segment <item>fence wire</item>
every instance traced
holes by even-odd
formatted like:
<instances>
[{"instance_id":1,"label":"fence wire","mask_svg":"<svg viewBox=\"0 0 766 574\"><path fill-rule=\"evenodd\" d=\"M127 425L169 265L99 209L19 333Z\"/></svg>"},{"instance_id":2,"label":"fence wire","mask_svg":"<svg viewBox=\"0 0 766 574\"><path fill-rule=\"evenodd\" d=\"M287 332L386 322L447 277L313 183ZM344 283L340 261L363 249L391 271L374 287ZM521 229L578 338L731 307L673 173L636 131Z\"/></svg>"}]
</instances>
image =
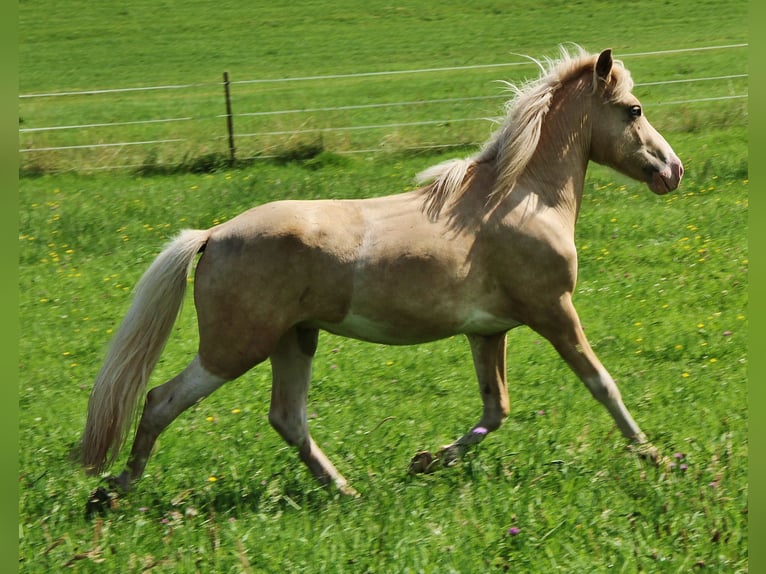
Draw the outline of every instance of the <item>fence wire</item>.
<instances>
[{"instance_id":1,"label":"fence wire","mask_svg":"<svg viewBox=\"0 0 766 574\"><path fill-rule=\"evenodd\" d=\"M407 108L417 106L453 105L507 99L507 94L398 100L330 106L288 107L284 109L260 111L243 111L231 114L214 113L143 119L129 119L31 127L20 127L18 131L26 140L49 133L128 128L140 126L165 126L190 122L219 121L224 118L242 121L267 118L285 118L316 114L330 115L347 112L371 111L386 108ZM483 116L456 117L444 116L439 119L411 121L365 122L348 125L331 125L308 127L301 122L277 129L246 130L233 134L237 142L259 138L299 137L303 135L314 135L377 131L389 131L398 129L494 121L499 118ZM531 60L509 62L406 70L376 71L341 74L278 78L249 79L229 82L231 86L246 86L346 79L376 78L386 76L415 75L461 72L534 65ZM142 93L170 90L221 89L224 82L209 82L91 90L69 91L20 95L20 105L39 101L42 106L66 105L66 100L78 96L99 96L106 97L117 94L134 94L140 97ZM159 146L190 141L194 138L169 136L110 142L100 140L88 141L82 143L42 144L35 140L19 149L20 154L37 156L47 153L94 149L123 148L134 146ZM697 85L746 80L749 74L741 73L636 83L636 88L682 85ZM644 103L651 106L689 105L698 103L745 99L749 94L745 93L732 93ZM681 53L744 48L749 44L731 44L634 53L621 55L622 59L656 56ZM460 142L432 141L404 147L406 149L440 149L470 144L466 141ZM340 153L375 153L383 149L380 145L338 150ZM246 159L272 157L267 147L250 155ZM87 167L83 169L111 169L136 167L136 163L116 166ZM218 142L230 136L223 134L198 139Z\"/></svg>"}]
</instances>

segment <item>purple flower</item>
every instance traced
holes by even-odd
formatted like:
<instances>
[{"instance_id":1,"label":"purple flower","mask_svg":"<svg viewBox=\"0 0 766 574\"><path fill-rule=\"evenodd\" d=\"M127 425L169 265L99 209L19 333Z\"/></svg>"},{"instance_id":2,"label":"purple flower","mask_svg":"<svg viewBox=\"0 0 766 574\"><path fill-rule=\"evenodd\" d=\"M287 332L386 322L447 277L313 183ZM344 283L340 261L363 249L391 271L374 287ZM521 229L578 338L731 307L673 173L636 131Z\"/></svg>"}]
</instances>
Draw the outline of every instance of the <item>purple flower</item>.
<instances>
[{"instance_id":1,"label":"purple flower","mask_svg":"<svg viewBox=\"0 0 766 574\"><path fill-rule=\"evenodd\" d=\"M479 427L475 427L472 431L472 433L481 435L485 435L488 433L488 429L484 427L478 426Z\"/></svg>"},{"instance_id":2,"label":"purple flower","mask_svg":"<svg viewBox=\"0 0 766 574\"><path fill-rule=\"evenodd\" d=\"M680 460L684 458L685 456L683 453L677 452L674 454L674 458L678 460Z\"/></svg>"},{"instance_id":3,"label":"purple flower","mask_svg":"<svg viewBox=\"0 0 766 574\"><path fill-rule=\"evenodd\" d=\"M544 416L546 414L545 410L541 410L543 409L539 410L538 409L537 414L540 416Z\"/></svg>"},{"instance_id":4,"label":"purple flower","mask_svg":"<svg viewBox=\"0 0 766 574\"><path fill-rule=\"evenodd\" d=\"M688 467L687 466L686 464L681 464L679 468L682 471L686 471Z\"/></svg>"},{"instance_id":5,"label":"purple flower","mask_svg":"<svg viewBox=\"0 0 766 574\"><path fill-rule=\"evenodd\" d=\"M508 529L508 535L513 537L519 534L520 533L520 529L518 527L514 526L513 526Z\"/></svg>"}]
</instances>

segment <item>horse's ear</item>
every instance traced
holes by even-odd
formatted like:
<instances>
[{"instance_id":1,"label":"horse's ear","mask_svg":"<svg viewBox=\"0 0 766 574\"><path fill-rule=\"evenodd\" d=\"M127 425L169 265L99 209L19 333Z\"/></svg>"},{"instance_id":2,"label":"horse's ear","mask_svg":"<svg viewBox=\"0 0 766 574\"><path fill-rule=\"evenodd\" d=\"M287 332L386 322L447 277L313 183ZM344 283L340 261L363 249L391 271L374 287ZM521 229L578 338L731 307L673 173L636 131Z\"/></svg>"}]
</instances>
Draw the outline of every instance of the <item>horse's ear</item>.
<instances>
[{"instance_id":1,"label":"horse's ear","mask_svg":"<svg viewBox=\"0 0 766 574\"><path fill-rule=\"evenodd\" d=\"M606 49L600 53L595 68L596 78L607 82L613 65L612 50L610 49Z\"/></svg>"}]
</instances>

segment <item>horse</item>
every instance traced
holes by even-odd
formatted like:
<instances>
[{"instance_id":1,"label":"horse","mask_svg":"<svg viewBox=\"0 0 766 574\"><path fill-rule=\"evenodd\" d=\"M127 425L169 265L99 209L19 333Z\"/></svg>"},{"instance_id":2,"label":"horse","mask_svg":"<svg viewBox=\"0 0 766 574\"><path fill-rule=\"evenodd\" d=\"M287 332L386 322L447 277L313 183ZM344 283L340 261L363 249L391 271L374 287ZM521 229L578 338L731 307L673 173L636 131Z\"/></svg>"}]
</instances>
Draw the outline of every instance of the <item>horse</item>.
<instances>
[{"instance_id":1,"label":"horse","mask_svg":"<svg viewBox=\"0 0 766 574\"><path fill-rule=\"evenodd\" d=\"M105 477L114 488L127 493L142 475L157 438L183 411L267 359L271 363L272 383L268 421L321 483L351 496L357 493L315 442L309 431L306 406L313 360L320 330L364 341L394 345L420 344L460 334L468 339L483 406L479 421L455 441L435 452L417 452L408 465L411 472L424 473L456 464L468 449L499 428L510 412L505 366L507 332L524 324L545 338L609 414L631 448L655 462L661 457L626 408L617 385L589 345L572 301L578 266L574 235L589 161L604 165L648 186L658 196L678 188L684 167L668 143L649 122L632 90L631 72L607 49L593 55L576 46L540 63L539 78L509 87L514 92L494 133L474 156L442 162L418 174L416 189L367 199L277 201L257 206L207 230L182 230L159 254L137 284L131 305L112 340L90 394L80 449L86 475L98 475L114 463L138 420L127 464L121 474ZM141 410L141 399L178 315L196 261L193 286L199 341L196 355L180 373L146 393Z\"/></svg>"}]
</instances>

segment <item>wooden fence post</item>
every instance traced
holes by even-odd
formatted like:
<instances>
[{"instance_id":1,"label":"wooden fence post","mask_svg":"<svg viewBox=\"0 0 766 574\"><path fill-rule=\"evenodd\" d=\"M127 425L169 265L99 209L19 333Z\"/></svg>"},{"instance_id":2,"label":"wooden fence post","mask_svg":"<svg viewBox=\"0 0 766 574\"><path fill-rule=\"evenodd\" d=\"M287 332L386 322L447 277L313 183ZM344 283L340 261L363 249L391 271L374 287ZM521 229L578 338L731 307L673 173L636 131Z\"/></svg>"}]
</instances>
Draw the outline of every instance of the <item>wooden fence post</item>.
<instances>
[{"instance_id":1,"label":"wooden fence post","mask_svg":"<svg viewBox=\"0 0 766 574\"><path fill-rule=\"evenodd\" d=\"M230 93L230 85L228 72L225 71L223 74L226 109L227 126L230 162L233 166L236 160L236 150L234 142L233 123L232 111Z\"/></svg>"}]
</instances>

